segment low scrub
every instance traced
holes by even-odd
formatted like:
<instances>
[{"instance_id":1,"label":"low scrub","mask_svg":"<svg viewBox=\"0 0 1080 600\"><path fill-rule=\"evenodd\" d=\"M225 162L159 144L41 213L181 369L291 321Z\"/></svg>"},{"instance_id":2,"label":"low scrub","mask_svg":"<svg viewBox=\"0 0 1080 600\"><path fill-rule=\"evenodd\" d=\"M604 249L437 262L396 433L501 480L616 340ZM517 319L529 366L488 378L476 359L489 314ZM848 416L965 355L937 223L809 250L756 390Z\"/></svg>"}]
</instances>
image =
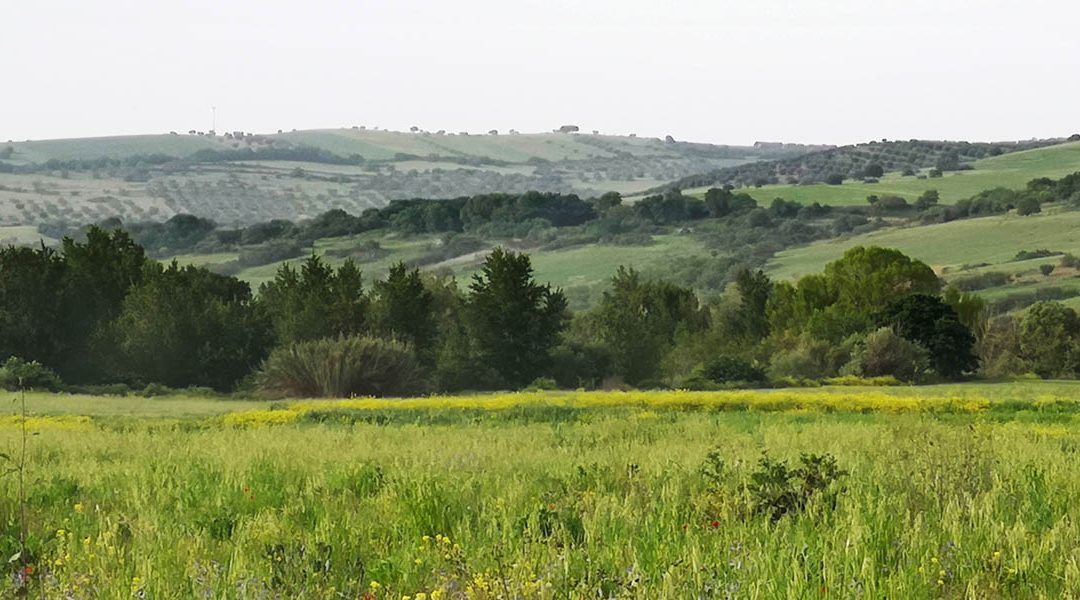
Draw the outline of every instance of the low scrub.
<instances>
[{"instance_id":1,"label":"low scrub","mask_svg":"<svg viewBox=\"0 0 1080 600\"><path fill-rule=\"evenodd\" d=\"M26 361L17 357L9 357L0 367L0 388L8 390L37 390L56 391L60 389L62 385L60 378L54 371L35 361Z\"/></svg>"},{"instance_id":2,"label":"low scrub","mask_svg":"<svg viewBox=\"0 0 1080 600\"><path fill-rule=\"evenodd\" d=\"M286 397L324 397L343 398L357 396L399 396L417 394L424 388L421 370L410 348L401 341L362 336L350 336L293 343L275 350L266 361L258 377L259 388L270 395Z\"/></svg>"}]
</instances>

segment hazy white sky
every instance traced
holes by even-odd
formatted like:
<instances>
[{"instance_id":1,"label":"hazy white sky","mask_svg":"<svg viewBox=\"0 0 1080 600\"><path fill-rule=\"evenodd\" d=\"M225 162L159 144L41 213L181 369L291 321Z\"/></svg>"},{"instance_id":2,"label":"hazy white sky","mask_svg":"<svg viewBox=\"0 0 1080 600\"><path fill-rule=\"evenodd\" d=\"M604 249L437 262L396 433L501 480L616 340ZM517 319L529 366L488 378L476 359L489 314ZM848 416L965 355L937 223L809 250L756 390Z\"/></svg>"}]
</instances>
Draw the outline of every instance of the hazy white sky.
<instances>
[{"instance_id":1,"label":"hazy white sky","mask_svg":"<svg viewBox=\"0 0 1080 600\"><path fill-rule=\"evenodd\" d=\"M671 134L680 139L740 144L761 140L843 143L886 137L988 140L1059 136L1080 131L1080 0L535 0L0 0L0 44L5 86L0 93L0 141L210 129L210 106L216 106L218 129L263 132L360 124L395 129L499 130L546 131L568 122L607 133Z\"/></svg>"}]
</instances>

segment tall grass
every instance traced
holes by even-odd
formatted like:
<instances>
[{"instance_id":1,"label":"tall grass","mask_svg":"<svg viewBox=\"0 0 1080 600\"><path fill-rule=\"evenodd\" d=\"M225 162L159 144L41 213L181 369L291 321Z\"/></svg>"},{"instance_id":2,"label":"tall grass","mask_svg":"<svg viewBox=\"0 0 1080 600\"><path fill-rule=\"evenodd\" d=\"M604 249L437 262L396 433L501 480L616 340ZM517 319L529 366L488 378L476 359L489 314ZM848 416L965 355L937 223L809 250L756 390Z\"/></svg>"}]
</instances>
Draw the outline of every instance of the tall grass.
<instances>
[{"instance_id":1,"label":"tall grass","mask_svg":"<svg viewBox=\"0 0 1080 600\"><path fill-rule=\"evenodd\" d=\"M339 337L294 343L275 350L268 358L258 376L259 385L269 393L291 397L321 397L344 398L360 395L370 396L406 395L418 392L423 388L422 374L410 349L402 342L362 336Z\"/></svg>"},{"instance_id":2,"label":"tall grass","mask_svg":"<svg viewBox=\"0 0 1080 600\"><path fill-rule=\"evenodd\" d=\"M1074 467L1080 439L1073 413L1010 415L974 413L689 412L623 404L570 415L553 410L543 419L522 419L511 410L469 414L442 424L307 421L239 431L204 419L103 420L81 430L41 428L30 440L27 545L34 576L30 596L54 598L419 598L829 598L1059 598L1080 595L1080 475ZM830 454L845 472L833 497L780 516L746 509L743 494L762 456L796 465L803 453ZM0 553L14 555L18 534L15 481L0 478ZM0 448L19 443L19 429L0 427Z\"/></svg>"}]
</instances>

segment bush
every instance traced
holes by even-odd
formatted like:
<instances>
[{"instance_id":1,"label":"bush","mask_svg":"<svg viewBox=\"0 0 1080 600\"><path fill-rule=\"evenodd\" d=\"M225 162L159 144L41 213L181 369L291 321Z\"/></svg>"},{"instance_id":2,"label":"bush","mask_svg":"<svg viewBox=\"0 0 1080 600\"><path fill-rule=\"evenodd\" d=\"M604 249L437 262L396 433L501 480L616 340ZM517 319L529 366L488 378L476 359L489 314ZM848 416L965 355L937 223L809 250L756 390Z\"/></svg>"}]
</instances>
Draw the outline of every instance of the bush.
<instances>
[{"instance_id":1,"label":"bush","mask_svg":"<svg viewBox=\"0 0 1080 600\"><path fill-rule=\"evenodd\" d=\"M1049 276L1055 269L1055 265L1051 264L1044 264L1039 267L1040 272L1044 276Z\"/></svg>"},{"instance_id":2,"label":"bush","mask_svg":"<svg viewBox=\"0 0 1080 600\"><path fill-rule=\"evenodd\" d=\"M276 396L299 397L404 396L421 392L425 388L419 365L408 346L402 342L364 336L343 336L295 343L274 350L264 364L258 378L258 385L265 392Z\"/></svg>"},{"instance_id":3,"label":"bush","mask_svg":"<svg viewBox=\"0 0 1080 600\"><path fill-rule=\"evenodd\" d=\"M825 183L829 185L840 185L843 183L844 177L843 175L835 173L828 175L825 179Z\"/></svg>"},{"instance_id":4,"label":"bush","mask_svg":"<svg viewBox=\"0 0 1080 600\"><path fill-rule=\"evenodd\" d=\"M826 342L810 338L801 340L794 345L774 353L767 371L770 380L774 381L797 380L816 380L836 374L838 369L837 357L843 354L842 350L838 351Z\"/></svg>"},{"instance_id":5,"label":"bush","mask_svg":"<svg viewBox=\"0 0 1080 600\"><path fill-rule=\"evenodd\" d=\"M917 344L907 340L895 333L891 328L883 327L866 336L862 341L856 344L852 359L842 370L842 374L866 377L874 377L891 375L902 381L913 382L923 377L929 369L929 360L928 351Z\"/></svg>"},{"instance_id":6,"label":"bush","mask_svg":"<svg viewBox=\"0 0 1080 600\"><path fill-rule=\"evenodd\" d=\"M763 370L756 367L746 360L737 357L722 355L714 359L700 368L696 374L716 383L732 383L737 382L756 383L765 381L765 374Z\"/></svg>"},{"instance_id":7,"label":"bush","mask_svg":"<svg viewBox=\"0 0 1080 600\"><path fill-rule=\"evenodd\" d=\"M807 508L812 498L819 496L826 507L835 507L838 491L833 484L848 473L839 467L834 457L830 455L801 454L799 467L789 468L785 461L778 461L765 456L760 459L758 470L752 473L747 490L750 494L753 513L767 515L774 523L789 514L801 513Z\"/></svg>"},{"instance_id":8,"label":"bush","mask_svg":"<svg viewBox=\"0 0 1080 600\"><path fill-rule=\"evenodd\" d=\"M35 361L27 361L14 356L8 358L0 367L0 388L13 391L22 389L35 390L58 391L62 385L59 376L52 370Z\"/></svg>"},{"instance_id":9,"label":"bush","mask_svg":"<svg viewBox=\"0 0 1080 600\"><path fill-rule=\"evenodd\" d=\"M1008 272L991 271L969 276L958 278L950 283L960 291L968 292L1003 286L1008 284L1011 280L1011 276Z\"/></svg>"},{"instance_id":10,"label":"bush","mask_svg":"<svg viewBox=\"0 0 1080 600\"><path fill-rule=\"evenodd\" d=\"M1041 205L1038 199L1028 196L1023 198L1017 203L1016 212L1018 216L1025 216L1040 213L1041 211Z\"/></svg>"}]
</instances>

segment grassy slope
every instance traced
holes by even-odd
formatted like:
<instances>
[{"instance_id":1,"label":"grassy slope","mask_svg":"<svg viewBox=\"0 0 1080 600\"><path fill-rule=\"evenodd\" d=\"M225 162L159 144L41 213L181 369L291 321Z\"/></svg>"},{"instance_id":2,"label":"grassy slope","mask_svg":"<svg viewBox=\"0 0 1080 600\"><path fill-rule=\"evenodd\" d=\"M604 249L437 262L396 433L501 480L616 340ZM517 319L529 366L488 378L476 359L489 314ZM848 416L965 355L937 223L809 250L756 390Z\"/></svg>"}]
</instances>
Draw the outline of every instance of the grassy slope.
<instances>
[{"instance_id":1,"label":"grassy slope","mask_svg":"<svg viewBox=\"0 0 1080 600\"><path fill-rule=\"evenodd\" d=\"M526 250L531 256L537 280L566 288L587 288L606 283L620 265L631 266L640 270L660 270L670 257L703 254L708 252L701 243L689 236L662 235L654 237L654 244L647 246L613 246L592 244L550 251ZM366 240L377 240L388 254L376 260L358 263L368 281L383 277L390 266L400 260L405 261L416 260L428 251L438 236L396 236L379 237L379 231L354 236L317 240L314 250L335 266L345 261L344 256L324 256L327 250L352 248ZM463 282L469 279L482 261L484 251L430 266L425 268L448 268ZM248 282L255 288L271 279L282 264L299 262L300 258L244 269L236 276ZM176 257L180 262L201 265L227 262L236 258L235 252L209 255L185 255Z\"/></svg>"},{"instance_id":2,"label":"grassy slope","mask_svg":"<svg viewBox=\"0 0 1080 600\"><path fill-rule=\"evenodd\" d=\"M839 186L820 184L804 186L794 185L776 185L742 189L761 203L767 203L778 197L807 204L815 202L837 206L848 205L865 205L867 195L898 195L912 201L928 189L938 189L942 203L953 203L994 187L1023 188L1030 179L1041 177L1057 178L1080 170L1080 142L1006 154L976 161L974 170L949 173L942 178L922 179L903 177L896 173L889 173L876 184L868 184L851 180ZM704 189L695 189L688 193L703 194Z\"/></svg>"},{"instance_id":3,"label":"grassy slope","mask_svg":"<svg viewBox=\"0 0 1080 600\"><path fill-rule=\"evenodd\" d=\"M228 147L223 143L204 136L176 135L158 135L115 136L107 137L66 139L18 142L9 144L16 150L11 162L22 163L38 163L53 159L62 160L112 158L143 154L161 154L183 157L205 148L224 149ZM9 145L0 143L0 148Z\"/></svg>"},{"instance_id":4,"label":"grassy slope","mask_svg":"<svg viewBox=\"0 0 1080 600\"><path fill-rule=\"evenodd\" d=\"M1080 254L1080 211L1052 212L1020 218L1013 214L957 221L941 224L884 230L840 240L831 240L780 252L770 263L769 270L774 277L787 279L821 271L826 263L836 259L849 248L860 245L873 245L895 248L936 268L953 270L966 264L990 263L1003 266L992 270L1009 270L1008 262L1021 250L1047 249Z\"/></svg>"}]
</instances>

